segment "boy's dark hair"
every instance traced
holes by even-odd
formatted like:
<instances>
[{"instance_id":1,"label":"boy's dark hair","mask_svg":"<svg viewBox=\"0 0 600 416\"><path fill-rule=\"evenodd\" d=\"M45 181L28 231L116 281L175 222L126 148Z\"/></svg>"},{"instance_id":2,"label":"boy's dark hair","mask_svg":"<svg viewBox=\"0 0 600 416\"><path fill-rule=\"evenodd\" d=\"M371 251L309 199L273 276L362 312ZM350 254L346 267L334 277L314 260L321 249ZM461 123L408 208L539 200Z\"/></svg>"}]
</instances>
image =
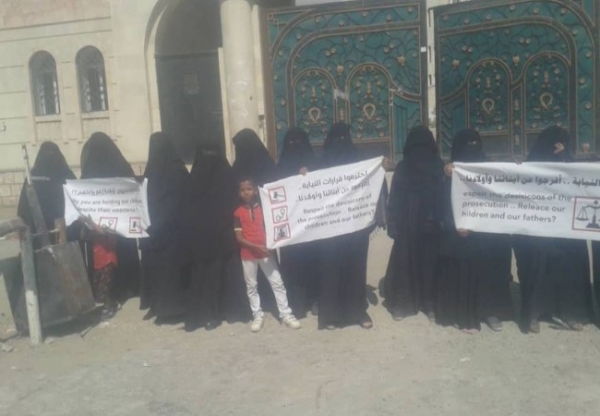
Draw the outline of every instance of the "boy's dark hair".
<instances>
[{"instance_id":1,"label":"boy's dark hair","mask_svg":"<svg viewBox=\"0 0 600 416\"><path fill-rule=\"evenodd\" d=\"M241 176L238 181L238 186L245 182L250 182L251 185L255 187L256 187L256 185L254 179L250 176Z\"/></svg>"}]
</instances>

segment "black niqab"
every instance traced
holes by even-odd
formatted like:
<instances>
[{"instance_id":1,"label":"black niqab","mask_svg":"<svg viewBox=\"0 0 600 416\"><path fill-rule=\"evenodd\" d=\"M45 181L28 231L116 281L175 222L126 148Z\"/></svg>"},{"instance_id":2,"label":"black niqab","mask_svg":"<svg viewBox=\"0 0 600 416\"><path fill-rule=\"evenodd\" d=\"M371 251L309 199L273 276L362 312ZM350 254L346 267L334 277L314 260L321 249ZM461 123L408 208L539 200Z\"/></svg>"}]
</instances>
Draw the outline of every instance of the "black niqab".
<instances>
[{"instance_id":1,"label":"black niqab","mask_svg":"<svg viewBox=\"0 0 600 416\"><path fill-rule=\"evenodd\" d=\"M480 134L474 129L466 129L461 131L455 136L452 147L451 158L452 162L475 163L486 161L486 157L483 151L483 143Z\"/></svg>"},{"instance_id":2,"label":"black niqab","mask_svg":"<svg viewBox=\"0 0 600 416\"><path fill-rule=\"evenodd\" d=\"M64 217L65 204L64 199L63 186L67 180L71 180L76 179L59 147L54 142L44 142L40 148L33 167L31 170L31 175L38 178L33 184L36 191L44 219L48 230L55 229L55 220ZM20 196L18 208L18 214L28 226L33 227L33 221L26 195L23 188Z\"/></svg>"},{"instance_id":3,"label":"black niqab","mask_svg":"<svg viewBox=\"0 0 600 416\"><path fill-rule=\"evenodd\" d=\"M336 123L331 127L325 140L323 148L324 154L324 167L328 168L353 163L360 161L360 154L353 142L351 136L350 126L344 123Z\"/></svg>"},{"instance_id":4,"label":"black niqab","mask_svg":"<svg viewBox=\"0 0 600 416\"><path fill-rule=\"evenodd\" d=\"M81 179L106 178L126 178L135 176L134 171L117 146L109 136L101 132L97 132L92 134L82 149L81 164Z\"/></svg>"},{"instance_id":5,"label":"black niqab","mask_svg":"<svg viewBox=\"0 0 600 416\"><path fill-rule=\"evenodd\" d=\"M396 186L429 192L439 185L440 175L442 173L443 163L439 155L438 148L432 133L427 127L419 126L412 129L409 133L403 151L403 159L396 168L394 175Z\"/></svg>"},{"instance_id":6,"label":"black niqab","mask_svg":"<svg viewBox=\"0 0 600 416\"><path fill-rule=\"evenodd\" d=\"M233 167L234 177L237 180L243 177L251 177L257 186L261 186L267 183L275 181L277 178L276 165L257 134L252 129L244 129L235 135L233 139L236 157Z\"/></svg>"},{"instance_id":7,"label":"black niqab","mask_svg":"<svg viewBox=\"0 0 600 416\"><path fill-rule=\"evenodd\" d=\"M566 162L572 160L569 148L570 140L569 133L563 128L556 126L550 126L541 132L529 154L527 160L529 162ZM556 145L562 144L565 149L561 152L557 152Z\"/></svg>"},{"instance_id":8,"label":"black niqab","mask_svg":"<svg viewBox=\"0 0 600 416\"><path fill-rule=\"evenodd\" d=\"M279 178L284 178L299 174L300 169L305 168L312 170L315 166L315 156L306 131L297 127L289 129L284 138L281 154L278 165L277 164Z\"/></svg>"}]
</instances>

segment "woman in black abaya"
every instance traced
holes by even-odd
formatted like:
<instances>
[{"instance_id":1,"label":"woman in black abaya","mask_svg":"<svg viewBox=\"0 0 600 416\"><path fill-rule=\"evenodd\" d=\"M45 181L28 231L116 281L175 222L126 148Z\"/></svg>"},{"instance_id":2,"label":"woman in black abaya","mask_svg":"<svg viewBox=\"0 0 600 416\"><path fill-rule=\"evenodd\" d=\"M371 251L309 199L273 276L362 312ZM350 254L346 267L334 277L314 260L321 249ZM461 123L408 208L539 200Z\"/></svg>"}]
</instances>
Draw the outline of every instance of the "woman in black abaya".
<instances>
[{"instance_id":1,"label":"woman in black abaya","mask_svg":"<svg viewBox=\"0 0 600 416\"><path fill-rule=\"evenodd\" d=\"M440 231L436 216L436 209L444 173L444 165L441 159L432 133L428 128L420 126L414 128L409 132L404 149L404 159L397 165L394 175L388 205L388 234L394 241L385 280L385 303L393 318L398 321L421 312L425 313L431 321L435 321L434 310L435 288L435 267L439 252L439 241Z\"/></svg>"},{"instance_id":2,"label":"woman in black abaya","mask_svg":"<svg viewBox=\"0 0 600 416\"><path fill-rule=\"evenodd\" d=\"M522 297L521 327L524 332L540 333L539 318L559 318L570 330L581 331L585 323L589 322L592 313L591 300L591 289L589 269L589 257L586 241L569 239L522 236L513 236L513 245L516 257ZM569 162L571 158L568 148L570 140L568 132L560 127L552 126L544 130L538 138L528 157L527 162Z\"/></svg>"},{"instance_id":3,"label":"woman in black abaya","mask_svg":"<svg viewBox=\"0 0 600 416\"><path fill-rule=\"evenodd\" d=\"M55 220L64 218L65 203L64 199L63 186L67 180L77 179L70 169L63 154L55 143L51 142L44 142L40 148L33 167L31 170L31 176L39 179L33 182L37 194L44 219L48 230L53 230L55 227ZM35 229L27 198L23 188L20 196L18 208L18 214L30 228Z\"/></svg>"},{"instance_id":4,"label":"woman in black abaya","mask_svg":"<svg viewBox=\"0 0 600 416\"><path fill-rule=\"evenodd\" d=\"M453 325L464 331L480 330L480 320L485 320L493 331L503 330L501 320L511 317L510 282L510 237L506 235L471 232L464 230L456 230L451 203L451 178L446 178L442 186L442 194L440 216L442 231L440 246L440 259L438 263L438 280L436 298L436 321L443 325ZM458 133L453 141L451 162L475 163L486 161L482 141L478 132L471 128Z\"/></svg>"},{"instance_id":5,"label":"woman in black abaya","mask_svg":"<svg viewBox=\"0 0 600 416\"><path fill-rule=\"evenodd\" d=\"M359 325L365 329L370 329L373 324L367 312L368 304L366 298L367 262L369 243L369 237L374 227L352 233L319 241L320 264L319 307L318 321L320 329L334 329L338 327L349 325ZM324 144L323 168L329 168L359 162L361 158L358 150L352 142L349 126L343 123L336 123L330 130Z\"/></svg>"},{"instance_id":6,"label":"woman in black abaya","mask_svg":"<svg viewBox=\"0 0 600 416\"><path fill-rule=\"evenodd\" d=\"M178 155L170 137L161 132L150 135L149 154L144 176L148 180L147 195L151 226L146 230L150 237L140 240L142 259L141 310L149 309L146 319L156 316L157 325L167 319L183 315L184 311L184 298L182 268L183 264L181 232L184 228L181 218L185 193L189 174L184 163Z\"/></svg>"},{"instance_id":7,"label":"woman in black abaya","mask_svg":"<svg viewBox=\"0 0 600 416\"><path fill-rule=\"evenodd\" d=\"M133 170L116 145L109 136L101 132L96 132L91 136L82 149L81 164L81 179L112 178L131 178L135 177ZM140 263L136 240L117 236L116 249L118 264L114 285L114 297L122 304L130 298L139 295L140 281ZM90 264L92 257L88 257Z\"/></svg>"},{"instance_id":8,"label":"woman in black abaya","mask_svg":"<svg viewBox=\"0 0 600 416\"><path fill-rule=\"evenodd\" d=\"M318 257L319 243L309 242L280 248L280 268L286 287L289 302L295 316L299 319L305 318L310 307L316 313L318 274ZM316 166L316 159L307 133L302 128L291 128L286 134L283 143L282 151L277 167L278 179L282 179L314 170Z\"/></svg>"},{"instance_id":9,"label":"woman in black abaya","mask_svg":"<svg viewBox=\"0 0 600 416\"><path fill-rule=\"evenodd\" d=\"M223 296L222 289L225 283L227 261L237 248L234 230L233 213L237 204L237 189L232 169L217 145L205 143L198 149L190 176L190 181L184 216L186 241L185 245L189 251L189 260L191 264L191 276L187 293L185 324L187 332L203 327L209 331L221 324L222 302Z\"/></svg>"}]
</instances>

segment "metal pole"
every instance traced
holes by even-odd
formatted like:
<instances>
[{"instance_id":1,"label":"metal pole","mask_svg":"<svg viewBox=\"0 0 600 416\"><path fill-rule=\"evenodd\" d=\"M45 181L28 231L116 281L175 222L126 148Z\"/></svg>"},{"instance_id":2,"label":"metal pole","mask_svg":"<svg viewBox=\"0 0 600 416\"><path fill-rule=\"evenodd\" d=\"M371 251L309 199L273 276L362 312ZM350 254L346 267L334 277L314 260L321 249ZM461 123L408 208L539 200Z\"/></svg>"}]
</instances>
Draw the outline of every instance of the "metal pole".
<instances>
[{"instance_id":1,"label":"metal pole","mask_svg":"<svg viewBox=\"0 0 600 416\"><path fill-rule=\"evenodd\" d=\"M25 166L25 172L28 184L32 185L33 183L32 182L30 166L28 153L27 148L25 144L23 144L22 147L23 154Z\"/></svg>"},{"instance_id":2,"label":"metal pole","mask_svg":"<svg viewBox=\"0 0 600 416\"><path fill-rule=\"evenodd\" d=\"M40 345L43 340L41 320L40 315L38 294L32 237L31 231L26 227L20 230L20 236L21 256L26 302L26 308L28 321L30 340L33 346Z\"/></svg>"}]
</instances>

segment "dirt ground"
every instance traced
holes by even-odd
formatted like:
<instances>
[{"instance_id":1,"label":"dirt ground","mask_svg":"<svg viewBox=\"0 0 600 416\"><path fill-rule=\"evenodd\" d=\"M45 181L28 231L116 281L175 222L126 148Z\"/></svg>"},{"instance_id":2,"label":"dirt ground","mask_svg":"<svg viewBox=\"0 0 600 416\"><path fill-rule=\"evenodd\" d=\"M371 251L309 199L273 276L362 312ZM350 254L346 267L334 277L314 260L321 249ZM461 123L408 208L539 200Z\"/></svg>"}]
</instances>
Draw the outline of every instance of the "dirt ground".
<instances>
[{"instance_id":1,"label":"dirt ground","mask_svg":"<svg viewBox=\"0 0 600 416\"><path fill-rule=\"evenodd\" d=\"M332 331L317 331L316 318L311 316L302 322L304 328L295 332L280 325L270 316L261 334L251 334L247 324L224 325L209 334L202 330L188 335L178 327L157 327L143 320L136 301L129 302L113 321L104 326L96 327L83 338L72 328L51 334L47 345L31 348L27 339L13 338L4 298L0 295L0 335L14 351L0 353L0 415L88 416L287 415L401 415L422 416L507 415L552 416L600 414L600 330L590 325L581 333L556 330L543 323L541 335L522 335L514 323L507 323L503 333L494 333L485 327L478 335L467 335L451 328L437 327L422 316L396 323L379 303L369 308L376 326L370 331L354 328ZM384 273L391 242L381 233L371 244L368 282L375 287ZM0 249L5 256L10 250L10 242L2 242Z\"/></svg>"}]
</instances>

